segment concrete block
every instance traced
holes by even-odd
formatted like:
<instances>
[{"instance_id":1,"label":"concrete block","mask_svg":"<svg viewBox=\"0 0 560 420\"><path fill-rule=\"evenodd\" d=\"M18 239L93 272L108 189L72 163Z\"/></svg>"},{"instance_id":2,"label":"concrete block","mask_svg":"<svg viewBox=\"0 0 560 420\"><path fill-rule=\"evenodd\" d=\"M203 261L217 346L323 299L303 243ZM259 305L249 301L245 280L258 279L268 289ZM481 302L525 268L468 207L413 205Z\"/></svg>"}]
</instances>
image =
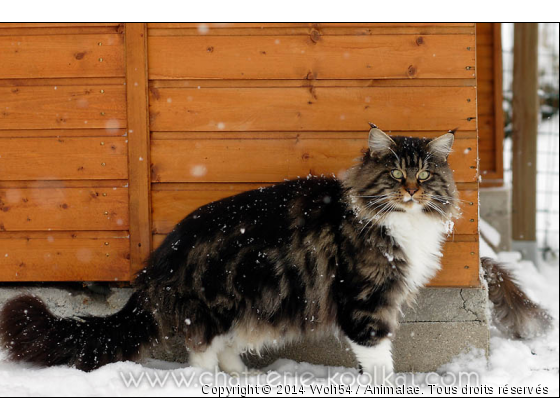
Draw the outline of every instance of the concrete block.
<instances>
[{"instance_id":1,"label":"concrete block","mask_svg":"<svg viewBox=\"0 0 560 420\"><path fill-rule=\"evenodd\" d=\"M421 290L415 304L403 308L403 316L401 322L455 322L474 321L487 322L486 315L487 290L480 288L469 288L465 289L457 288L426 288Z\"/></svg>"},{"instance_id":2,"label":"concrete block","mask_svg":"<svg viewBox=\"0 0 560 420\"><path fill-rule=\"evenodd\" d=\"M393 357L396 372L426 372L435 371L443 365L450 362L453 358L474 348L482 349L488 354L489 333L487 323L473 321L465 322L422 322L402 323L394 341Z\"/></svg>"}]
</instances>

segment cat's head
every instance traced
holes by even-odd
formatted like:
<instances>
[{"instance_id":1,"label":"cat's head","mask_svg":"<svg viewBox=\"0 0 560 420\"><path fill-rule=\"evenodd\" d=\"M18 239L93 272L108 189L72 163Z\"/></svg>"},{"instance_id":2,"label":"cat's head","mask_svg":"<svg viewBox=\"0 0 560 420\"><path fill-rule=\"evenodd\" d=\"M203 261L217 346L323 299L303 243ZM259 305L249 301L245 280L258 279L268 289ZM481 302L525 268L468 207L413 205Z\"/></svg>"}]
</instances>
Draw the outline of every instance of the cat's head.
<instances>
[{"instance_id":1,"label":"cat's head","mask_svg":"<svg viewBox=\"0 0 560 420\"><path fill-rule=\"evenodd\" d=\"M448 164L448 157L452 150L454 135L452 131L435 138L424 138L397 136L389 136L371 123L372 128L369 133L368 148L363 157L362 162L350 171L345 181L351 201L363 217L379 220L392 212L415 212L419 211L439 217L446 221L458 216L457 192L453 177L453 173Z\"/></svg>"}]
</instances>

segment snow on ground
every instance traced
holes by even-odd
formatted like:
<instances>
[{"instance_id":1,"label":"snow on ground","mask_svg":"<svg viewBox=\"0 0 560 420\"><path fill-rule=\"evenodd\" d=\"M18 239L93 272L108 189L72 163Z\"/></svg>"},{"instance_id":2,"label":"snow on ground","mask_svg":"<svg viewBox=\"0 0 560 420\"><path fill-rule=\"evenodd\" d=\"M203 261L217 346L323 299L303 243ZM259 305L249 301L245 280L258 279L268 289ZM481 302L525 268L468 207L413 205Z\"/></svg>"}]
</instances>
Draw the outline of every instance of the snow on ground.
<instances>
[{"instance_id":1,"label":"snow on ground","mask_svg":"<svg viewBox=\"0 0 560 420\"><path fill-rule=\"evenodd\" d=\"M272 365L268 374L239 379L220 373L216 376L196 368L154 360L149 360L141 364L130 362L115 363L90 373L86 373L67 367L56 367L41 369L5 361L5 355L0 353L0 396L191 396L239 394L258 395L289 395L347 395L370 395L374 390L360 380L355 369L339 368L330 368L285 360L279 360ZM498 395L498 387L508 386L508 395L513 391L533 396L546 389L547 395L559 396L559 339L558 318L559 312L558 265L541 264L540 273L532 263L518 260L518 253L500 253L498 259L508 263L521 280L529 296L543 305L555 319L553 331L542 337L527 341L508 340L495 327L491 328L490 354L487 361L481 351L474 349L469 353L458 357L451 363L440 368L437 372L426 374L399 374L395 384L418 385L417 389L422 396L434 396L449 393L457 395L489 395L491 386L492 395ZM351 384L351 387L331 387L332 384Z\"/></svg>"}]
</instances>

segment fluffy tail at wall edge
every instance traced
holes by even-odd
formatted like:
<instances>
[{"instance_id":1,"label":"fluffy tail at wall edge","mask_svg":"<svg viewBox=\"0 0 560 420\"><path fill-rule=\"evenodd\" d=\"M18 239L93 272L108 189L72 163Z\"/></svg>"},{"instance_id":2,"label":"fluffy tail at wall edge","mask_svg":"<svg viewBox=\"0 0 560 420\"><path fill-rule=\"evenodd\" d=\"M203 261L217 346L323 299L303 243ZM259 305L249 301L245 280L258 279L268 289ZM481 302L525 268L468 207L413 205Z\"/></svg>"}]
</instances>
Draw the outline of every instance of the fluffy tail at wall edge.
<instances>
[{"instance_id":1,"label":"fluffy tail at wall edge","mask_svg":"<svg viewBox=\"0 0 560 420\"><path fill-rule=\"evenodd\" d=\"M0 314L0 341L10 360L27 362L39 366L67 365L86 371L90 371L112 362L139 359L142 348L158 336L158 327L152 313L144 308L140 293L134 293L124 307L117 313L103 317L86 316L82 317L62 318L54 315L39 298L29 295L20 296L6 303Z\"/></svg>"},{"instance_id":2,"label":"fluffy tail at wall edge","mask_svg":"<svg viewBox=\"0 0 560 420\"><path fill-rule=\"evenodd\" d=\"M490 258L480 258L483 270L483 275L488 285L489 298L494 307L492 313L496 326L504 333L515 339L530 339L544 334L551 326L552 318L544 309L529 299L522 290L517 279L505 266Z\"/></svg>"}]
</instances>

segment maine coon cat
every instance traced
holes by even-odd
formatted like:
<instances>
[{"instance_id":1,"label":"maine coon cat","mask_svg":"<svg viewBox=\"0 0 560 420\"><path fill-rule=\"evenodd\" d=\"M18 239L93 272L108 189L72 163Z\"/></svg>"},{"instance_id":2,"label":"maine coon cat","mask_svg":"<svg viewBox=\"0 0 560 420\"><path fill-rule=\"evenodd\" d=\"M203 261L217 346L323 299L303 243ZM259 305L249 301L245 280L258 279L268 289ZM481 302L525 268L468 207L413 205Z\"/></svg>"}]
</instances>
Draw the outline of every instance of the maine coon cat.
<instances>
[{"instance_id":1,"label":"maine coon cat","mask_svg":"<svg viewBox=\"0 0 560 420\"><path fill-rule=\"evenodd\" d=\"M245 351L258 351L264 346L279 346L288 341L334 333L347 338L363 370L374 374L379 368L387 373L392 370L391 339L396 330L401 306L432 278L440 267L441 249L450 221L457 213L457 192L447 160L454 140L453 132L431 139L411 137L390 137L373 125L369 135L368 148L359 164L349 170L344 180L312 176L250 191L202 206L182 220L153 253L134 283L135 293L118 313L105 317L57 318L37 297L25 296L10 301L3 309L0 324L0 335L11 357L44 366L64 364L88 371L112 362L138 358L143 347L172 332L183 335L192 365L212 369L218 366L228 373L241 373L246 369L239 355Z\"/></svg>"}]
</instances>

